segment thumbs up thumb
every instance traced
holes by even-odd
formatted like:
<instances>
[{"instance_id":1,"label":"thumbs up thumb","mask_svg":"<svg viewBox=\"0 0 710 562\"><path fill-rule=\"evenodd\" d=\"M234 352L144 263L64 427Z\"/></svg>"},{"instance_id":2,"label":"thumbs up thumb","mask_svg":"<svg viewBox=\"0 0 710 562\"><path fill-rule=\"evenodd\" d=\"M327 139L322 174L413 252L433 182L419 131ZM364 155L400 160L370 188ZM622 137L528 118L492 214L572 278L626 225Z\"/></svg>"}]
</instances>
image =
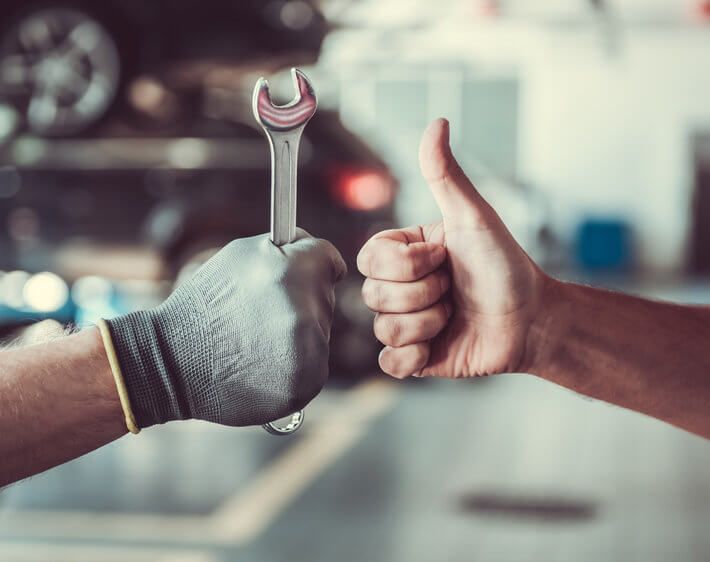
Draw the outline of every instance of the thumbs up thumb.
<instances>
[{"instance_id":1,"label":"thumbs up thumb","mask_svg":"<svg viewBox=\"0 0 710 562\"><path fill-rule=\"evenodd\" d=\"M420 168L423 176L429 185L442 214L446 228L457 226L471 227L481 224L490 208L460 167L451 150L449 142L449 122L444 119L437 119L430 124L423 134L419 151Z\"/></svg>"}]
</instances>

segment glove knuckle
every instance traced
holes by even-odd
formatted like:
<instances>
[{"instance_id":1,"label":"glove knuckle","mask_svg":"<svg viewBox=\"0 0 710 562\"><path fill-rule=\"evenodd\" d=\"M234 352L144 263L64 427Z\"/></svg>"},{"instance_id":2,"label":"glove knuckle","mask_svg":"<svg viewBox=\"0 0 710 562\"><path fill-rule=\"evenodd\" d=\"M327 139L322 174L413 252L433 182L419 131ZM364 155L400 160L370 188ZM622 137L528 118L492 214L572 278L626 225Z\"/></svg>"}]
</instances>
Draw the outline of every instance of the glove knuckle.
<instances>
[{"instance_id":1,"label":"glove knuckle","mask_svg":"<svg viewBox=\"0 0 710 562\"><path fill-rule=\"evenodd\" d=\"M300 409L313 399L321 390L327 377L328 351L328 343L315 319L305 318L292 322L289 332L289 340L294 351L293 358L285 385L285 398L289 409L295 410Z\"/></svg>"},{"instance_id":2,"label":"glove knuckle","mask_svg":"<svg viewBox=\"0 0 710 562\"><path fill-rule=\"evenodd\" d=\"M315 398L322 388L312 384L308 384L303 380L291 386L285 398L284 405L284 416L302 409ZM309 376L307 375L302 375L301 379Z\"/></svg>"}]
</instances>

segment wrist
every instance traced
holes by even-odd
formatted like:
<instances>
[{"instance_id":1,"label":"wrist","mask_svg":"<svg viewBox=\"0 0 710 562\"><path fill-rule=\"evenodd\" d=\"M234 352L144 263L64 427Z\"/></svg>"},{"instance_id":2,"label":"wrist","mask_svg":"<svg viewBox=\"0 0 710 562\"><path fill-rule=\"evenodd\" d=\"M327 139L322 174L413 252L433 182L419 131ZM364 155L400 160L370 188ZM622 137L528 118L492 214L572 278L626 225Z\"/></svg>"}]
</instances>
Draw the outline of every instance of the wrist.
<instances>
[{"instance_id":1,"label":"wrist","mask_svg":"<svg viewBox=\"0 0 710 562\"><path fill-rule=\"evenodd\" d=\"M119 398L127 429L135 435L141 431L136 421L129 395L126 383L108 323L104 319L100 319L96 324L103 346L105 356L110 368L115 387L116 392Z\"/></svg>"},{"instance_id":2,"label":"wrist","mask_svg":"<svg viewBox=\"0 0 710 562\"><path fill-rule=\"evenodd\" d=\"M57 416L53 421L59 431L84 431L84 427L90 432L114 439L125 433L126 429L122 419L122 410L108 359L98 329L89 327L76 333L34 346L8 351L18 356L17 361L29 371L37 373L37 382L42 381L43 392L50 392L57 410L53 408L48 411ZM55 371L64 375L54 378ZM51 370L45 365L52 365Z\"/></svg>"},{"instance_id":3,"label":"wrist","mask_svg":"<svg viewBox=\"0 0 710 562\"><path fill-rule=\"evenodd\" d=\"M87 393L95 403L105 404L107 413L105 418L120 421L122 411L119 397L117 393L111 367L98 328L89 328L59 341L67 351L67 356L72 357L72 346L75 345L80 354L86 371L92 374L91 378L87 381Z\"/></svg>"},{"instance_id":4,"label":"wrist","mask_svg":"<svg viewBox=\"0 0 710 562\"><path fill-rule=\"evenodd\" d=\"M564 341L564 336L568 331L572 315L569 284L544 274L539 308L528 330L523 362L521 371L544 378L549 373Z\"/></svg>"}]
</instances>

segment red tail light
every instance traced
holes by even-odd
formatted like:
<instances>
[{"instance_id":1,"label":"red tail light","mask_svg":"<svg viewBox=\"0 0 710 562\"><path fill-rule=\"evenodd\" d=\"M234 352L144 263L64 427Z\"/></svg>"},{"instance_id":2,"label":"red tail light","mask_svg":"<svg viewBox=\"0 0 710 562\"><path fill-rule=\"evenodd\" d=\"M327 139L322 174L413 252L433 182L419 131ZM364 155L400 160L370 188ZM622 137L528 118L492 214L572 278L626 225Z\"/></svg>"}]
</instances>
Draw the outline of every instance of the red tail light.
<instances>
[{"instance_id":1,"label":"red tail light","mask_svg":"<svg viewBox=\"0 0 710 562\"><path fill-rule=\"evenodd\" d=\"M395 183L392 177L382 171L372 170L344 170L335 174L331 186L333 196L338 203L347 208L358 211L373 211L383 208L392 204L395 194Z\"/></svg>"}]
</instances>

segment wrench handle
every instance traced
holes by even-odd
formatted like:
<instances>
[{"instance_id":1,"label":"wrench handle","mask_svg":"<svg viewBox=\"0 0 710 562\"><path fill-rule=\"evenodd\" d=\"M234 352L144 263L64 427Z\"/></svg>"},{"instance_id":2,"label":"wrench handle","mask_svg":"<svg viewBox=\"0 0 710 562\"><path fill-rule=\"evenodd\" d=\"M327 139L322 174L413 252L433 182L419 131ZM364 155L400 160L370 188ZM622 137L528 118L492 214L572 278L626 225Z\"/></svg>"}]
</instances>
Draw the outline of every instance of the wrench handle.
<instances>
[{"instance_id":1,"label":"wrench handle","mask_svg":"<svg viewBox=\"0 0 710 562\"><path fill-rule=\"evenodd\" d=\"M270 237L272 242L279 247L292 242L296 236L297 186L297 175L299 142L304 127L300 127L292 131L272 131L266 130L271 152L271 166L272 170L271 189L271 204ZM285 419L286 423L269 422L261 426L269 433L280 436L292 434L303 424L304 414L302 409ZM276 420L280 422L285 420Z\"/></svg>"},{"instance_id":2,"label":"wrench handle","mask_svg":"<svg viewBox=\"0 0 710 562\"><path fill-rule=\"evenodd\" d=\"M268 136L271 153L272 174L271 183L271 203L270 236L271 240L275 245L280 246L292 242L296 236L297 186L298 151L301 133L303 128L287 132L269 132Z\"/></svg>"}]
</instances>

